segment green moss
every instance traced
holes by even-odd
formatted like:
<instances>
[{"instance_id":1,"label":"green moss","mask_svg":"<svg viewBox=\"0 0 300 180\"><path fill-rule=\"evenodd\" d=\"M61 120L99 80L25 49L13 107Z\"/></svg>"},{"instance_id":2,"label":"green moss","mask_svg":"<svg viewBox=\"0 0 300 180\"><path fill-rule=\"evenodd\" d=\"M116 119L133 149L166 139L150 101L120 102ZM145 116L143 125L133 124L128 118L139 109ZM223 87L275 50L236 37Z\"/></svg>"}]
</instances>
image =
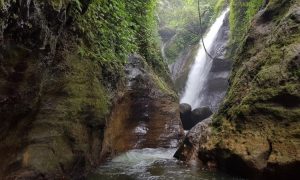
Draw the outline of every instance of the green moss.
<instances>
[{"instance_id":1,"label":"green moss","mask_svg":"<svg viewBox=\"0 0 300 180\"><path fill-rule=\"evenodd\" d=\"M12 0L0 0L0 10L7 10L8 5L10 4Z\"/></svg>"},{"instance_id":2,"label":"green moss","mask_svg":"<svg viewBox=\"0 0 300 180\"><path fill-rule=\"evenodd\" d=\"M80 12L75 9L73 10L73 14L76 18L77 26L84 36L78 53L83 57L89 58L101 63L102 66L108 66L112 64L122 71L125 63L129 54L137 53L143 56L151 67L161 76L165 79L167 79L168 71L160 55L157 38L156 23L154 15L154 11L156 6L156 0L146 1L136 1L133 3L128 0L114 1L98 1L92 1L86 13L82 16Z\"/></svg>"},{"instance_id":3,"label":"green moss","mask_svg":"<svg viewBox=\"0 0 300 180\"><path fill-rule=\"evenodd\" d=\"M288 11L289 3L282 4L280 0L273 0L275 1L268 5L265 11L277 14L271 17L266 24L272 31L266 35L262 36L252 36L253 31L249 31L247 35L252 38L251 43L243 43L239 45L243 50L235 54L233 72L230 81L230 88L225 98L224 103L215 119L215 125L220 125L223 117L224 118L238 122L241 120L246 121L256 120L252 117L258 118L262 116L268 116L268 120L277 120L284 121L295 120L299 110L299 94L300 88L299 83L298 66L296 62L299 53L296 47L300 41L299 37L300 29L295 27L299 25L290 18L292 11ZM253 13L255 8L258 4L250 4L246 3L231 1L233 8L244 7L244 14L237 15L235 10L231 16L239 18L249 16ZM236 26L247 27L243 21L235 21ZM278 2L284 8L278 8ZM286 32L291 32L287 37ZM246 13L250 7L249 14ZM263 15L257 18L264 18ZM277 7L273 7L275 3Z\"/></svg>"},{"instance_id":4,"label":"green moss","mask_svg":"<svg viewBox=\"0 0 300 180\"><path fill-rule=\"evenodd\" d=\"M295 109L289 109L278 106L274 106L274 104L261 104L257 103L259 104L255 104L255 108L263 114L267 116L270 116L271 119L277 121L275 120L282 121L292 122L296 122L299 120L300 114L300 110L299 108Z\"/></svg>"},{"instance_id":5,"label":"green moss","mask_svg":"<svg viewBox=\"0 0 300 180\"><path fill-rule=\"evenodd\" d=\"M251 22L254 16L258 11L261 6L262 6L263 0L248 0L244 1L236 0L230 0L230 47L231 51L229 51L230 54L234 54L238 52L240 45L243 41L248 30L251 24Z\"/></svg>"},{"instance_id":6,"label":"green moss","mask_svg":"<svg viewBox=\"0 0 300 180\"><path fill-rule=\"evenodd\" d=\"M79 3L79 0L50 0L50 2L52 6L55 10L59 11L63 8L66 8L68 4L70 1L77 2Z\"/></svg>"},{"instance_id":7,"label":"green moss","mask_svg":"<svg viewBox=\"0 0 300 180\"><path fill-rule=\"evenodd\" d=\"M73 154L67 142L61 138L57 137L59 138L54 138L49 145L50 146L44 145L33 145L26 149L26 150L23 156L23 164L27 167L33 168L38 171L42 173L47 173L52 172L59 171L58 167L62 164L66 165L64 166L70 165L73 159ZM53 150L55 149L56 151Z\"/></svg>"},{"instance_id":8,"label":"green moss","mask_svg":"<svg viewBox=\"0 0 300 180\"><path fill-rule=\"evenodd\" d=\"M88 155L91 145L89 141L90 136L89 132L96 128L99 132L99 126L104 126L106 117L109 112L110 104L108 94L102 84L101 76L99 76L101 69L99 64L88 60L81 59L75 55L67 55L64 63L60 65L61 71L56 72L54 77L52 72L46 73L43 78L42 84L44 91L41 93L42 99L39 112L36 117L28 134L29 141L39 142L35 144L30 144L24 154L23 160L28 167L33 168L40 172L49 173L57 171L62 163L67 170L74 167L69 167L73 162L74 158L79 155L73 152L79 152Z\"/></svg>"},{"instance_id":9,"label":"green moss","mask_svg":"<svg viewBox=\"0 0 300 180\"><path fill-rule=\"evenodd\" d=\"M223 9L227 6L227 0L218 0L214 7L214 11L216 15L219 15Z\"/></svg>"},{"instance_id":10,"label":"green moss","mask_svg":"<svg viewBox=\"0 0 300 180\"><path fill-rule=\"evenodd\" d=\"M158 76L156 75L152 75L152 77L155 83L160 90L165 93L172 96L172 97L177 98L177 95L174 90L170 88L170 85L169 85L163 80Z\"/></svg>"},{"instance_id":11,"label":"green moss","mask_svg":"<svg viewBox=\"0 0 300 180\"><path fill-rule=\"evenodd\" d=\"M281 67L280 65L281 64L276 64L276 65L264 67L263 68L257 75L256 78L257 83L260 85L264 85L265 87L269 86L280 85L280 84L282 81L282 80L287 78L285 74L284 76L284 71L281 69L285 67Z\"/></svg>"},{"instance_id":12,"label":"green moss","mask_svg":"<svg viewBox=\"0 0 300 180\"><path fill-rule=\"evenodd\" d=\"M0 9L2 10L5 4L4 5L4 0L0 0Z\"/></svg>"},{"instance_id":13,"label":"green moss","mask_svg":"<svg viewBox=\"0 0 300 180\"><path fill-rule=\"evenodd\" d=\"M79 113L84 111L87 109L94 112L94 119L103 120L108 112L109 106L108 96L105 89L102 85L101 79L97 79L97 71L100 71L100 67L96 64L92 62L88 61L83 61L77 58L71 57L68 60L71 66L69 72L66 76L64 88L64 92L66 92L71 98L66 99L65 105L70 113L71 118L73 115L78 116L78 114L72 114L75 113ZM104 125L104 122L100 123Z\"/></svg>"},{"instance_id":14,"label":"green moss","mask_svg":"<svg viewBox=\"0 0 300 180\"><path fill-rule=\"evenodd\" d=\"M228 115L233 119L243 119L248 116L252 114L251 113L252 107L250 105L246 104L241 104L232 108L228 111Z\"/></svg>"},{"instance_id":15,"label":"green moss","mask_svg":"<svg viewBox=\"0 0 300 180\"><path fill-rule=\"evenodd\" d=\"M180 55L183 52L191 46L198 44L200 39L200 28L198 8L198 0L190 0L184 1L180 0L166 1L162 0L158 9L158 13L160 21L160 27L163 29L169 29L176 34L173 38L169 40L165 47L166 59L168 60L168 64L173 64ZM204 34L210 25L211 25L218 14L218 12L215 12L214 8L218 0L200 0L200 10L203 15L201 18L201 29ZM221 2L217 3L221 6L221 5ZM220 12L221 8L220 6Z\"/></svg>"}]
</instances>

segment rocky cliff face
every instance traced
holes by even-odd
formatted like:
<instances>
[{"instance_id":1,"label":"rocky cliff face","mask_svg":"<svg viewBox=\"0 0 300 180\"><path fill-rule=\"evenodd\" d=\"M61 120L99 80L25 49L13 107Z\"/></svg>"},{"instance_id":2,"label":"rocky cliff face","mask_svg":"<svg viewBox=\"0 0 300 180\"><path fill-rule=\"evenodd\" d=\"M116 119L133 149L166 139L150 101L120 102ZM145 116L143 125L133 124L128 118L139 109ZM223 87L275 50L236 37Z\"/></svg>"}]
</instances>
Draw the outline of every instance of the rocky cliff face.
<instances>
[{"instance_id":1,"label":"rocky cliff face","mask_svg":"<svg viewBox=\"0 0 300 180\"><path fill-rule=\"evenodd\" d=\"M213 166L233 174L244 177L257 178L292 179L298 179L300 176L299 172L300 164L300 147L299 130L300 124L299 120L300 114L300 85L299 81L300 43L300 27L299 23L300 13L300 6L299 1L286 0L284 1L276 0L268 1L266 8L258 12L253 21L244 42L241 46L241 50L236 56L234 60L233 71L230 80L230 86L223 105L217 114L213 119L212 131L200 130L191 135L196 139L204 134L207 136L204 141L197 141L188 143L191 138L187 137L185 144L176 155L182 159L189 159L194 154L205 165L209 167Z\"/></svg>"},{"instance_id":2,"label":"rocky cliff face","mask_svg":"<svg viewBox=\"0 0 300 180\"><path fill-rule=\"evenodd\" d=\"M102 149L105 149L110 140L104 139L106 131L114 121L118 122L127 109L132 109L127 117L133 114L139 117L139 113L143 114L149 111L155 111L148 118L153 124L149 123L149 130L156 131L150 134L162 139L156 143L167 142L167 139L176 139L181 130L177 114L176 96L170 95L174 92L165 81L166 77L162 78L157 76L155 72L159 71L164 72L163 65L154 59L145 60L140 58L141 62L148 66L144 71L152 75L154 80L150 82L137 80L136 87L148 87L135 90L136 94L129 92L122 94L126 86L124 69L120 68L123 64L118 66L110 61L116 62L117 55L105 60L97 57L107 53L108 49L101 49L105 45L102 37L117 38L109 40L116 42L109 52L113 49L115 53L120 52L119 46L125 47L122 40L114 36L106 36L101 28L98 34L85 33L89 27L82 27L78 22L87 23L90 17L98 16L100 10L95 8L105 7L102 2L85 0L79 1L40 1L36 0L22 1L1 0L0 5L0 134L0 179L16 179L21 178L28 179L81 178L92 168L100 163ZM170 128L173 133L171 138L162 133L160 129L165 129L165 123L159 124L157 120L170 118L175 125ZM144 98L143 94L152 90L156 89L151 96L146 96L153 101L149 107L142 103ZM96 45L92 43L101 43L97 56L93 52ZM128 131L118 129L126 126L117 126L112 130L125 133ZM140 102L142 106L139 112L134 112L134 109ZM161 109L155 108L161 104L172 105ZM148 48L146 41L142 48ZM159 111L167 112L158 116ZM135 107L132 105L132 101L136 101ZM116 5L109 5L110 9ZM96 23L94 28L99 28ZM127 148L134 147L130 144ZM129 30L123 27L123 31ZM125 58L119 61L124 62ZM118 101L122 101L119 106ZM151 70L155 67L156 71ZM151 66L146 64L150 62Z\"/></svg>"},{"instance_id":3,"label":"rocky cliff face","mask_svg":"<svg viewBox=\"0 0 300 180\"><path fill-rule=\"evenodd\" d=\"M169 68L171 72L173 81L174 81L176 90L181 93L183 93L189 73L190 69L193 64L199 48L201 46L198 44L191 46L181 53L180 54L179 56L173 64L169 65Z\"/></svg>"},{"instance_id":4,"label":"rocky cliff face","mask_svg":"<svg viewBox=\"0 0 300 180\"><path fill-rule=\"evenodd\" d=\"M166 84L158 78L144 62L142 58L138 56L134 56L130 58L129 63L126 68L127 76L127 81L126 86L114 107L104 135L104 140L102 153L104 157L110 154L117 154L133 148L137 149L146 148L157 148L161 147L166 148L173 148L177 147L179 142L183 137L183 131L180 119L179 118L179 110L176 95L173 91L168 90Z\"/></svg>"}]
</instances>

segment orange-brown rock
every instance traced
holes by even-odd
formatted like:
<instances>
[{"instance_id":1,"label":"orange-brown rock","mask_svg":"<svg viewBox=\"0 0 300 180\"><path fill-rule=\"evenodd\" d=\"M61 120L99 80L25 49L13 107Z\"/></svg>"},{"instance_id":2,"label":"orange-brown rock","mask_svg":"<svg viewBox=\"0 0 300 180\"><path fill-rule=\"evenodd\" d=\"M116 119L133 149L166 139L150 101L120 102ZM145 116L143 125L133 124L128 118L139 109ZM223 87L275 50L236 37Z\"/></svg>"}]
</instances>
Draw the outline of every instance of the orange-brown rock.
<instances>
[{"instance_id":1,"label":"orange-brown rock","mask_svg":"<svg viewBox=\"0 0 300 180\"><path fill-rule=\"evenodd\" d=\"M176 147L183 135L183 131L179 115L179 107L173 92L164 88L166 87L156 75L152 74L142 58L138 56L133 56L129 59L129 63L127 66L127 86L123 91L113 109L106 128L105 130L102 154L105 157L110 154L112 155L120 153L130 149L138 148Z\"/></svg>"}]
</instances>

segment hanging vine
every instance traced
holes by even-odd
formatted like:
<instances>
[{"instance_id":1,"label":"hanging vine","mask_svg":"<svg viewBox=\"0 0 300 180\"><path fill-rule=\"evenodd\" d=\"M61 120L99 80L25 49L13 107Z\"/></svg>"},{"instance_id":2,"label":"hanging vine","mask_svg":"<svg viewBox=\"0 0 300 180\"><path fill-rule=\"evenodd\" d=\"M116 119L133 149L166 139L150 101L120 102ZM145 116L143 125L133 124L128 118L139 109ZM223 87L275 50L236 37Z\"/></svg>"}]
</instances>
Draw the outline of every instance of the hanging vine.
<instances>
[{"instance_id":1,"label":"hanging vine","mask_svg":"<svg viewBox=\"0 0 300 180\"><path fill-rule=\"evenodd\" d=\"M202 25L202 18L200 17L205 16L203 15L207 12L205 10L202 14L201 16L200 4L200 0L198 0L198 12L199 18L200 28L199 26L200 31L200 35L202 44L205 51L208 56L213 60L215 59L215 58L211 56L209 52L207 50L205 46L204 39L203 40L204 33L202 31L202 27L201 29Z\"/></svg>"}]
</instances>

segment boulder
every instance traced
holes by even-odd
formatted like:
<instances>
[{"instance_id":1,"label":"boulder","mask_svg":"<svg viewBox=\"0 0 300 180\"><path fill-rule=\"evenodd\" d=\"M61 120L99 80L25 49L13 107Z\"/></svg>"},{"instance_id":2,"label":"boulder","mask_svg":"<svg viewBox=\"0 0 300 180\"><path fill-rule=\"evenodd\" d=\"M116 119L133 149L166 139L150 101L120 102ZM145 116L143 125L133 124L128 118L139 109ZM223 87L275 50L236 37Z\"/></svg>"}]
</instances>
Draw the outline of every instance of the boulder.
<instances>
[{"instance_id":1,"label":"boulder","mask_svg":"<svg viewBox=\"0 0 300 180\"><path fill-rule=\"evenodd\" d=\"M184 104L180 104L180 116L184 129L186 129L186 122L189 122L191 119L191 115L192 109L190 105L189 104L183 103Z\"/></svg>"},{"instance_id":2,"label":"boulder","mask_svg":"<svg viewBox=\"0 0 300 180\"><path fill-rule=\"evenodd\" d=\"M206 143L209 136L211 132L211 128L210 126L212 122L212 118L207 118L195 126L189 131L181 145L179 147L174 156L176 158L180 160L188 162L188 161L197 160L198 158L197 154L199 150L200 144L202 144Z\"/></svg>"},{"instance_id":3,"label":"boulder","mask_svg":"<svg viewBox=\"0 0 300 180\"><path fill-rule=\"evenodd\" d=\"M188 104L183 103L185 104L180 104L180 116L184 130L188 130L192 129L195 125L212 115L213 113L209 107L204 107L198 108L192 111L191 110L191 106Z\"/></svg>"},{"instance_id":4,"label":"boulder","mask_svg":"<svg viewBox=\"0 0 300 180\"><path fill-rule=\"evenodd\" d=\"M180 116L181 120L184 130L190 130L193 126L193 124L191 118L192 109L190 105L185 103L181 104L180 105Z\"/></svg>"},{"instance_id":5,"label":"boulder","mask_svg":"<svg viewBox=\"0 0 300 180\"><path fill-rule=\"evenodd\" d=\"M191 119L195 126L198 123L211 116L213 113L209 107L200 107L202 108L197 108L192 111Z\"/></svg>"},{"instance_id":6,"label":"boulder","mask_svg":"<svg viewBox=\"0 0 300 180\"><path fill-rule=\"evenodd\" d=\"M186 115L184 114L190 114L192 110L191 106L189 104L183 103L184 104L180 104L180 114Z\"/></svg>"}]
</instances>

